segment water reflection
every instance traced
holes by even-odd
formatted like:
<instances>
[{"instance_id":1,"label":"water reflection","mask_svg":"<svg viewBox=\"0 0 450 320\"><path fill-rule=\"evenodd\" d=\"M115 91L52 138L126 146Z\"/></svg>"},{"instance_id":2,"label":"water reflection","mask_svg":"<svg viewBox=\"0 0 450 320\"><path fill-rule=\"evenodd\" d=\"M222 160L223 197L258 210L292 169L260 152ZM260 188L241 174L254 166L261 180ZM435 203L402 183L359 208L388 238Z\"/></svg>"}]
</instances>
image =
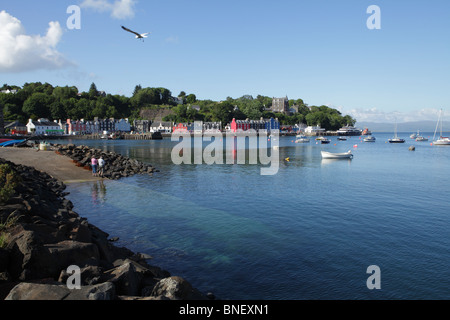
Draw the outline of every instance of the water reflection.
<instances>
[{"instance_id":1,"label":"water reflection","mask_svg":"<svg viewBox=\"0 0 450 320\"><path fill-rule=\"evenodd\" d=\"M349 167L350 166L352 162L352 159L322 159L322 163L321 161L322 166L326 166L331 164L342 163L347 163Z\"/></svg>"},{"instance_id":2,"label":"water reflection","mask_svg":"<svg viewBox=\"0 0 450 320\"><path fill-rule=\"evenodd\" d=\"M91 188L91 195L93 204L98 205L98 204L102 204L106 202L106 194L107 190L104 181L96 181L98 182L94 182Z\"/></svg>"}]
</instances>

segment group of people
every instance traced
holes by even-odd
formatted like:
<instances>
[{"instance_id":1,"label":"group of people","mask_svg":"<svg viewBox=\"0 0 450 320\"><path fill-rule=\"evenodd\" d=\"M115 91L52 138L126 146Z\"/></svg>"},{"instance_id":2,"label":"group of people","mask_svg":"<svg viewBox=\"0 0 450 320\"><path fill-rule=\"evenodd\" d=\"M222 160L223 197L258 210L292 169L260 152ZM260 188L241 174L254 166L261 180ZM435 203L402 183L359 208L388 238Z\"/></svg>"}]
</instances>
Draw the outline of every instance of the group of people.
<instances>
[{"instance_id":1,"label":"group of people","mask_svg":"<svg viewBox=\"0 0 450 320\"><path fill-rule=\"evenodd\" d=\"M102 156L98 159L97 159L94 157L92 157L91 162L92 171L92 175L95 176L103 177L105 165L105 161Z\"/></svg>"}]
</instances>

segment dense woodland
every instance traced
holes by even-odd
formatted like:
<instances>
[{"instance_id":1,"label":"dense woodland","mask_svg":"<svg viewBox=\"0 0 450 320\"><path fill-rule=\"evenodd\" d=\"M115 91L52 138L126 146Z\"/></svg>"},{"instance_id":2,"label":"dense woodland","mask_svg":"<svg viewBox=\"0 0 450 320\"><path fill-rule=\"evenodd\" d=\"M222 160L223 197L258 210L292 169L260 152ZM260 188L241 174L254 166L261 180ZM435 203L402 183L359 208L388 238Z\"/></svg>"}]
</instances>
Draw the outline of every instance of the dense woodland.
<instances>
[{"instance_id":1,"label":"dense woodland","mask_svg":"<svg viewBox=\"0 0 450 320\"><path fill-rule=\"evenodd\" d=\"M25 123L30 119L46 118L51 120L82 119L91 120L95 118L127 118L131 120L141 119L141 111L147 109L169 109L168 115L162 120L177 122L192 122L196 120L207 121L221 121L225 124L229 123L233 118L242 119L278 118L283 125L291 125L302 123L309 125L319 125L328 130L336 130L345 125L354 125L356 120L348 115L344 116L337 110L324 106L309 106L301 99L289 100L290 106L297 106L299 112L289 116L269 111L272 104L272 97L259 95L255 98L247 94L239 98L228 97L225 101L198 100L195 94L187 94L182 91L177 97L183 100L184 105L178 105L172 97L171 91L165 88L143 88L138 84L131 97L108 94L98 90L94 82L92 83L88 92L79 92L76 87L64 87L56 86L46 83L35 82L33 83L25 83L22 87L4 84L0 90L18 90L16 94L8 93L0 93L0 107L3 108L5 121L12 121L18 120ZM200 106L200 111L191 106Z\"/></svg>"}]
</instances>

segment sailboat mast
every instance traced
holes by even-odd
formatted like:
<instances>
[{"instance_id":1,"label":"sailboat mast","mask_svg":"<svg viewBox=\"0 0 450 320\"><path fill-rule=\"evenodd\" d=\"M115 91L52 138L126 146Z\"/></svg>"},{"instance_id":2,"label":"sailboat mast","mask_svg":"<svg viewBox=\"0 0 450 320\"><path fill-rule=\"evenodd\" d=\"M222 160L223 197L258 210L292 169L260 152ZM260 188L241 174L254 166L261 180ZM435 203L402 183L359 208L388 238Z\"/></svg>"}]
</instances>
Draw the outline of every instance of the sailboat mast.
<instances>
[{"instance_id":1,"label":"sailboat mast","mask_svg":"<svg viewBox=\"0 0 450 320\"><path fill-rule=\"evenodd\" d=\"M435 140L437 131L438 129L439 123L441 123L441 137L442 135L442 124L441 120L442 110L441 108L437 124L436 125L435 131L434 134L433 140Z\"/></svg>"}]
</instances>

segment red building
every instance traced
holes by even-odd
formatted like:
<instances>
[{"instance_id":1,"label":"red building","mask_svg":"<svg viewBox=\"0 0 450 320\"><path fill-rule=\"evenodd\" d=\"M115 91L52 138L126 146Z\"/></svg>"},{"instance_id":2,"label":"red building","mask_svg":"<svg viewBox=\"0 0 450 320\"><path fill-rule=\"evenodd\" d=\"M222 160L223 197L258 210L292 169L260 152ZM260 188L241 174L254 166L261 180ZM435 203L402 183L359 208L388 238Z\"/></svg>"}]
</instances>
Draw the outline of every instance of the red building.
<instances>
[{"instance_id":1,"label":"red building","mask_svg":"<svg viewBox=\"0 0 450 320\"><path fill-rule=\"evenodd\" d=\"M233 119L231 123L230 128L232 132L242 131L246 131L250 129L250 124L248 121L242 120L237 120Z\"/></svg>"},{"instance_id":2,"label":"red building","mask_svg":"<svg viewBox=\"0 0 450 320\"><path fill-rule=\"evenodd\" d=\"M180 122L177 126L173 127L173 133L180 132L178 133L188 132L188 127L181 123Z\"/></svg>"},{"instance_id":3,"label":"red building","mask_svg":"<svg viewBox=\"0 0 450 320\"><path fill-rule=\"evenodd\" d=\"M67 123L68 134L72 135L72 134L76 135L85 134L87 130L87 126L85 122L83 121L75 120L77 121L72 121L69 119L68 118Z\"/></svg>"}]
</instances>

